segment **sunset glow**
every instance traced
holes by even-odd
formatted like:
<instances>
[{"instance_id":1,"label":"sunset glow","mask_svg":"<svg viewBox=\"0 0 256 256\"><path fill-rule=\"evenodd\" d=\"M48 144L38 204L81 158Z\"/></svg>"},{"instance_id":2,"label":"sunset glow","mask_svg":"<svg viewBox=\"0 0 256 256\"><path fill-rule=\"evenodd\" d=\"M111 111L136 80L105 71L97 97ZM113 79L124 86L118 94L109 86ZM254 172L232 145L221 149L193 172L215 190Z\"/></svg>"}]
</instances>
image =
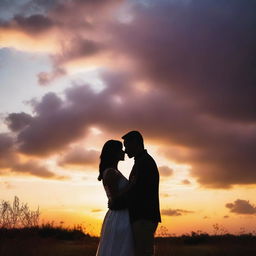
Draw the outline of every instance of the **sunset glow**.
<instances>
[{"instance_id":1,"label":"sunset glow","mask_svg":"<svg viewBox=\"0 0 256 256\"><path fill-rule=\"evenodd\" d=\"M6 0L0 3L0 193L0 200L12 201L16 195L32 209L40 208L42 222L52 221L67 226L81 224L89 234L98 235L107 209L107 199L101 182L97 181L99 156L102 146L106 140L113 139L121 140L122 136L130 130L139 130L144 136L146 148L156 161L160 174L160 203L162 214L162 220L157 233L163 236L163 225L169 234L183 234L199 230L213 234L217 231L213 225L218 224L221 230L236 234L256 231L256 108L255 65L252 60L255 54L256 39L254 30L255 10L241 1L234 1L231 7L218 1L115 0L100 1L78 0L57 0L51 1L21 0L10 3ZM126 156L125 162L119 162L119 169L128 178L134 161Z\"/></svg>"}]
</instances>

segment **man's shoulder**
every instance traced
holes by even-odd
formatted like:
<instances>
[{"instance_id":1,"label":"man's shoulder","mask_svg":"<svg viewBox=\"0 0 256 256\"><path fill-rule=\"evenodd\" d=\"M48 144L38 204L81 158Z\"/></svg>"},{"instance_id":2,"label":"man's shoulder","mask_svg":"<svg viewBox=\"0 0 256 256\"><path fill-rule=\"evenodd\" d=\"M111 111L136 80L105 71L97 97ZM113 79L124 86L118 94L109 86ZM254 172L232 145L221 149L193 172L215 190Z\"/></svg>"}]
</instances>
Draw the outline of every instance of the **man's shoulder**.
<instances>
[{"instance_id":1,"label":"man's shoulder","mask_svg":"<svg viewBox=\"0 0 256 256\"><path fill-rule=\"evenodd\" d=\"M155 166L156 168L156 163L152 156L147 152L146 152L138 159L137 164L140 165L144 165Z\"/></svg>"}]
</instances>

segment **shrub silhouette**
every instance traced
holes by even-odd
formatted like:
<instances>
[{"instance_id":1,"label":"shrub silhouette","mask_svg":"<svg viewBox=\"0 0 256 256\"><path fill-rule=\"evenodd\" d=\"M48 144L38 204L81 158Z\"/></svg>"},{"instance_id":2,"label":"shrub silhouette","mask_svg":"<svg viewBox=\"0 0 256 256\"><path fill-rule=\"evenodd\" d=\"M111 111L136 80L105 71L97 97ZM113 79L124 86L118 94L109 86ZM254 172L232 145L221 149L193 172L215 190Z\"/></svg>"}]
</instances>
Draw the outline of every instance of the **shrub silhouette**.
<instances>
[{"instance_id":1,"label":"shrub silhouette","mask_svg":"<svg viewBox=\"0 0 256 256\"><path fill-rule=\"evenodd\" d=\"M35 211L31 211L28 206L27 204L21 203L20 202L19 198L15 195L14 200L12 205L7 201L3 200L0 204L0 228L5 228L9 229L13 228L32 227L38 226L40 213L39 208Z\"/></svg>"}]
</instances>

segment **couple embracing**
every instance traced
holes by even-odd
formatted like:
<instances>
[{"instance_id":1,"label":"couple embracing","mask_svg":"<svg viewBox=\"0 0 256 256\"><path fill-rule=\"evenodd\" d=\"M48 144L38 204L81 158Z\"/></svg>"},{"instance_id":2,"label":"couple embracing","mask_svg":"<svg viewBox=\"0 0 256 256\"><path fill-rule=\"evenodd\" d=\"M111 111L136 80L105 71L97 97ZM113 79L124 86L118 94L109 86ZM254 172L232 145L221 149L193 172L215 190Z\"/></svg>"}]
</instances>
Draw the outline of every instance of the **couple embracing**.
<instances>
[{"instance_id":1,"label":"couple embracing","mask_svg":"<svg viewBox=\"0 0 256 256\"><path fill-rule=\"evenodd\" d=\"M137 131L131 131L122 137L124 142L113 140L107 141L104 145L100 156L99 175L98 180L102 182L108 198L108 205L109 209L105 216L102 227L100 241L98 247L96 256L150 256L154 255L154 234L161 219L159 207L159 174L157 166L153 158L147 152L144 148L143 136ZM135 161L128 181L117 168L118 162L124 160L125 153L131 158L134 157ZM123 143L125 148L125 152L123 150Z\"/></svg>"}]
</instances>

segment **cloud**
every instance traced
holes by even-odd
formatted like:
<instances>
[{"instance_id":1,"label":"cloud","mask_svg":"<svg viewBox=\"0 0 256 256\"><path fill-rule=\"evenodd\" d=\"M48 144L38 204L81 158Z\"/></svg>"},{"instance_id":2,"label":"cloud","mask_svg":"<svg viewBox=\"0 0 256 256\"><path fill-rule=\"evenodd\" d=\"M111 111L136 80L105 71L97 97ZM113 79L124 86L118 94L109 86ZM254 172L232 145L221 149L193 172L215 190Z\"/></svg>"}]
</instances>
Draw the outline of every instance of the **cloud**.
<instances>
[{"instance_id":1,"label":"cloud","mask_svg":"<svg viewBox=\"0 0 256 256\"><path fill-rule=\"evenodd\" d=\"M26 173L31 174L35 176L46 178L51 178L55 177L55 174L47 169L45 166L38 164L35 160L31 160L24 163L18 163L13 165L12 167L12 171L18 173Z\"/></svg>"},{"instance_id":2,"label":"cloud","mask_svg":"<svg viewBox=\"0 0 256 256\"><path fill-rule=\"evenodd\" d=\"M185 214L191 214L195 212L187 210L181 209L164 209L161 211L162 215L169 216L181 216Z\"/></svg>"},{"instance_id":3,"label":"cloud","mask_svg":"<svg viewBox=\"0 0 256 256\"><path fill-rule=\"evenodd\" d=\"M188 179L184 179L183 181L182 179L182 184L187 185L191 184L191 183Z\"/></svg>"},{"instance_id":4,"label":"cloud","mask_svg":"<svg viewBox=\"0 0 256 256\"><path fill-rule=\"evenodd\" d=\"M99 42L91 40L75 37L66 45L64 44L62 49L61 52L54 56L52 56L54 62L58 63L56 64L61 64L70 61L88 56L94 55L98 53L104 49L104 46Z\"/></svg>"},{"instance_id":5,"label":"cloud","mask_svg":"<svg viewBox=\"0 0 256 256\"><path fill-rule=\"evenodd\" d=\"M162 145L161 150L165 157L183 163L192 165L191 173L202 185L215 188L224 187L229 187L234 184L253 184L256 180L254 169L256 164L254 156L255 148L255 126L247 126L225 122L200 115L190 105L180 101L160 88L156 90L150 86L148 91L142 91L136 85L136 79L127 73L121 73L103 72L101 76L106 88L96 94L89 85L73 85L65 90L61 99L56 93L48 93L40 100L32 101L32 107L34 112L33 121L17 134L17 143L20 152L30 155L45 156L65 151L70 144L86 136L89 127L95 126L106 132L123 135L128 130L138 129L153 143L158 143ZM178 150L168 152L173 147ZM244 171L248 174L241 176Z\"/></svg>"},{"instance_id":6,"label":"cloud","mask_svg":"<svg viewBox=\"0 0 256 256\"><path fill-rule=\"evenodd\" d=\"M193 102L199 112L202 107L204 112L219 118L247 122L255 122L255 102L254 97L256 90L253 85L255 81L254 71L255 67L251 59L254 53L256 38L252 24L256 21L253 10L256 6L254 2L233 1L229 6L225 1L204 1L193 0L186 3L182 1L157 1L144 8L139 4L133 9L134 19L127 25L118 25L114 28L118 38L115 46L134 59L137 70L143 76L173 92L184 99ZM151 43L145 45L145 41Z\"/></svg>"},{"instance_id":7,"label":"cloud","mask_svg":"<svg viewBox=\"0 0 256 256\"><path fill-rule=\"evenodd\" d=\"M6 118L6 122L8 126L8 128L12 131L16 132L21 130L25 127L30 124L33 118L32 117L32 116L23 112L19 113L13 113L9 114Z\"/></svg>"},{"instance_id":8,"label":"cloud","mask_svg":"<svg viewBox=\"0 0 256 256\"><path fill-rule=\"evenodd\" d=\"M30 33L36 34L37 33L41 33L53 27L54 23L49 18L39 14L35 14L28 17L24 17L19 15L15 16L12 22L13 26L19 29L20 30Z\"/></svg>"},{"instance_id":9,"label":"cloud","mask_svg":"<svg viewBox=\"0 0 256 256\"><path fill-rule=\"evenodd\" d=\"M100 209L92 209L91 212L94 213L102 212L104 210Z\"/></svg>"},{"instance_id":10,"label":"cloud","mask_svg":"<svg viewBox=\"0 0 256 256\"><path fill-rule=\"evenodd\" d=\"M249 201L238 199L233 203L228 203L227 202L226 207L231 210L229 211L238 214L247 214L249 215L256 214L256 206L252 205Z\"/></svg>"},{"instance_id":11,"label":"cloud","mask_svg":"<svg viewBox=\"0 0 256 256\"><path fill-rule=\"evenodd\" d=\"M92 58L100 53L104 50L104 46L100 43L92 40L84 39L78 36L72 38L61 44L61 48L59 49L58 53L52 54L50 57L52 61L53 65L52 71L48 72L40 72L38 75L38 83L43 86L48 85L54 81L54 80L66 75L67 75L68 63L81 59L85 59L89 58L89 61L92 61Z\"/></svg>"},{"instance_id":12,"label":"cloud","mask_svg":"<svg viewBox=\"0 0 256 256\"><path fill-rule=\"evenodd\" d=\"M168 177L173 175L173 171L174 173L173 169L172 169L167 166L160 166L159 168L160 176Z\"/></svg>"},{"instance_id":13,"label":"cloud","mask_svg":"<svg viewBox=\"0 0 256 256\"><path fill-rule=\"evenodd\" d=\"M81 166L94 166L98 165L100 152L99 152L95 150L91 150L85 149L81 147L76 147L67 152L58 162L60 166L76 165Z\"/></svg>"},{"instance_id":14,"label":"cloud","mask_svg":"<svg viewBox=\"0 0 256 256\"><path fill-rule=\"evenodd\" d=\"M186 150L189 154L179 158L182 162L186 162L192 166L191 173L201 185L213 188L228 188L235 184L246 184L255 183L256 178L255 171L256 163L254 158L256 133L255 118L256 114L255 87L255 66L251 59L254 54L256 39L252 24L256 23L253 11L256 3L236 1L232 2L231 7L223 1L190 1L185 4L183 1L157 1L146 7L139 5L134 7L133 14L133 20L127 24L118 24L112 28L118 36L114 44L117 49L123 52L133 60L137 76L145 79L151 84L155 83L158 90L163 90L169 97L169 101L173 100L172 96L176 94L176 99L180 101L179 108L171 112L167 112L168 107L162 111L169 120L157 120L158 130L162 137L169 137L170 141ZM166 130L161 129L161 121L166 126ZM164 101L159 100L158 105L163 105ZM169 155L170 159L176 160L173 155ZM177 104L169 105L169 109ZM186 104L190 105L190 109L186 108ZM240 175L245 171L248 175ZM145 45L145 41L151 43Z\"/></svg>"},{"instance_id":15,"label":"cloud","mask_svg":"<svg viewBox=\"0 0 256 256\"><path fill-rule=\"evenodd\" d=\"M7 168L10 164L11 163L16 163L18 160L18 158L15 153L14 140L14 138L8 134L6 133L0 133L0 168Z\"/></svg>"},{"instance_id":16,"label":"cloud","mask_svg":"<svg viewBox=\"0 0 256 256\"><path fill-rule=\"evenodd\" d=\"M66 70L65 69L60 67L56 67L55 69L50 72L41 72L37 75L38 79L38 83L42 86L44 86L48 85L53 81L58 78L64 76L66 74Z\"/></svg>"},{"instance_id":17,"label":"cloud","mask_svg":"<svg viewBox=\"0 0 256 256\"><path fill-rule=\"evenodd\" d=\"M21 4L20 13L26 15L30 13L36 13L40 14L47 13L49 10L54 9L61 0L29 0L31 1L26 1L22 6Z\"/></svg>"},{"instance_id":18,"label":"cloud","mask_svg":"<svg viewBox=\"0 0 256 256\"><path fill-rule=\"evenodd\" d=\"M13 138L9 135L6 133L1 133L0 136L0 155L1 157L4 153L5 154L9 153L12 148L13 144Z\"/></svg>"},{"instance_id":19,"label":"cloud","mask_svg":"<svg viewBox=\"0 0 256 256\"><path fill-rule=\"evenodd\" d=\"M160 151L170 160L191 166L190 173L201 185L212 188L229 188L237 184L256 184L256 166L255 153L256 149L255 90L255 49L256 39L254 31L255 15L253 11L256 7L254 1L233 1L228 6L224 1L204 0L178 1L150 1L147 6L135 1L131 6L132 18L127 22L121 22L117 18L118 10L125 1L58 1L44 9L44 13L17 16L7 22L5 29L23 31L34 43L39 35L49 33L48 41L57 36L50 48L53 65L53 72L38 74L39 81L43 86L63 75L59 70L64 70L69 63L80 59L95 60L105 54L111 56L109 70L100 75L106 87L101 93L94 93L87 84L79 86L75 85L64 91L62 98L55 93L48 93L33 105L34 114L32 122L26 125L17 135L17 147L20 152L29 155L44 156L64 152L70 144L86 136L88 127L94 125L111 134L123 134L127 131L135 128L141 131L150 142L161 145ZM121 57L128 60L126 72L121 73L117 60ZM39 26L38 34L33 35L35 26ZM33 26L31 19L38 19ZM11 40L17 42L21 40Z\"/></svg>"},{"instance_id":20,"label":"cloud","mask_svg":"<svg viewBox=\"0 0 256 256\"><path fill-rule=\"evenodd\" d=\"M16 147L14 138L8 134L7 133L3 133L1 134L0 135L0 175L3 175L13 173L27 174L43 178L64 179L68 177L66 177L57 175L48 169L47 167L40 163L40 161L36 160L21 161Z\"/></svg>"},{"instance_id":21,"label":"cloud","mask_svg":"<svg viewBox=\"0 0 256 256\"><path fill-rule=\"evenodd\" d=\"M75 50L78 45L80 50L86 49L86 53L93 48L89 43L85 47L84 42L91 42L97 37L99 42L104 40L102 40L105 25L113 14L112 11L116 9L124 1L114 0L99 1L83 0L77 0L63 1L59 0L47 1L38 0L24 1L14 1L11 5L6 2L2 4L4 9L10 12L4 20L0 20L0 31L9 36L0 42L4 47L12 47L29 51L46 51L50 54L61 57L61 52L68 44L72 50L73 55L67 54L73 59ZM23 47L18 43L13 42L14 39L19 39L20 43L28 43L35 46L31 47ZM43 37L47 37L48 40L42 44L37 40L43 40ZM93 32L101 30L101 36L97 35ZM59 66L54 69L61 69L65 67ZM45 48L45 43L52 45ZM79 52L83 55L83 50ZM69 45L74 43L74 46ZM79 58L82 56L75 56Z\"/></svg>"},{"instance_id":22,"label":"cloud","mask_svg":"<svg viewBox=\"0 0 256 256\"><path fill-rule=\"evenodd\" d=\"M19 133L17 137L17 140L20 146L19 148L21 152L33 155L48 155L64 148L70 143L80 138L85 135L84 127L86 123L87 113L82 108L78 109L70 102L69 106L65 105L62 99L53 93L48 93L43 97L41 102L34 103L34 108L37 116L33 117L33 122Z\"/></svg>"}]
</instances>

